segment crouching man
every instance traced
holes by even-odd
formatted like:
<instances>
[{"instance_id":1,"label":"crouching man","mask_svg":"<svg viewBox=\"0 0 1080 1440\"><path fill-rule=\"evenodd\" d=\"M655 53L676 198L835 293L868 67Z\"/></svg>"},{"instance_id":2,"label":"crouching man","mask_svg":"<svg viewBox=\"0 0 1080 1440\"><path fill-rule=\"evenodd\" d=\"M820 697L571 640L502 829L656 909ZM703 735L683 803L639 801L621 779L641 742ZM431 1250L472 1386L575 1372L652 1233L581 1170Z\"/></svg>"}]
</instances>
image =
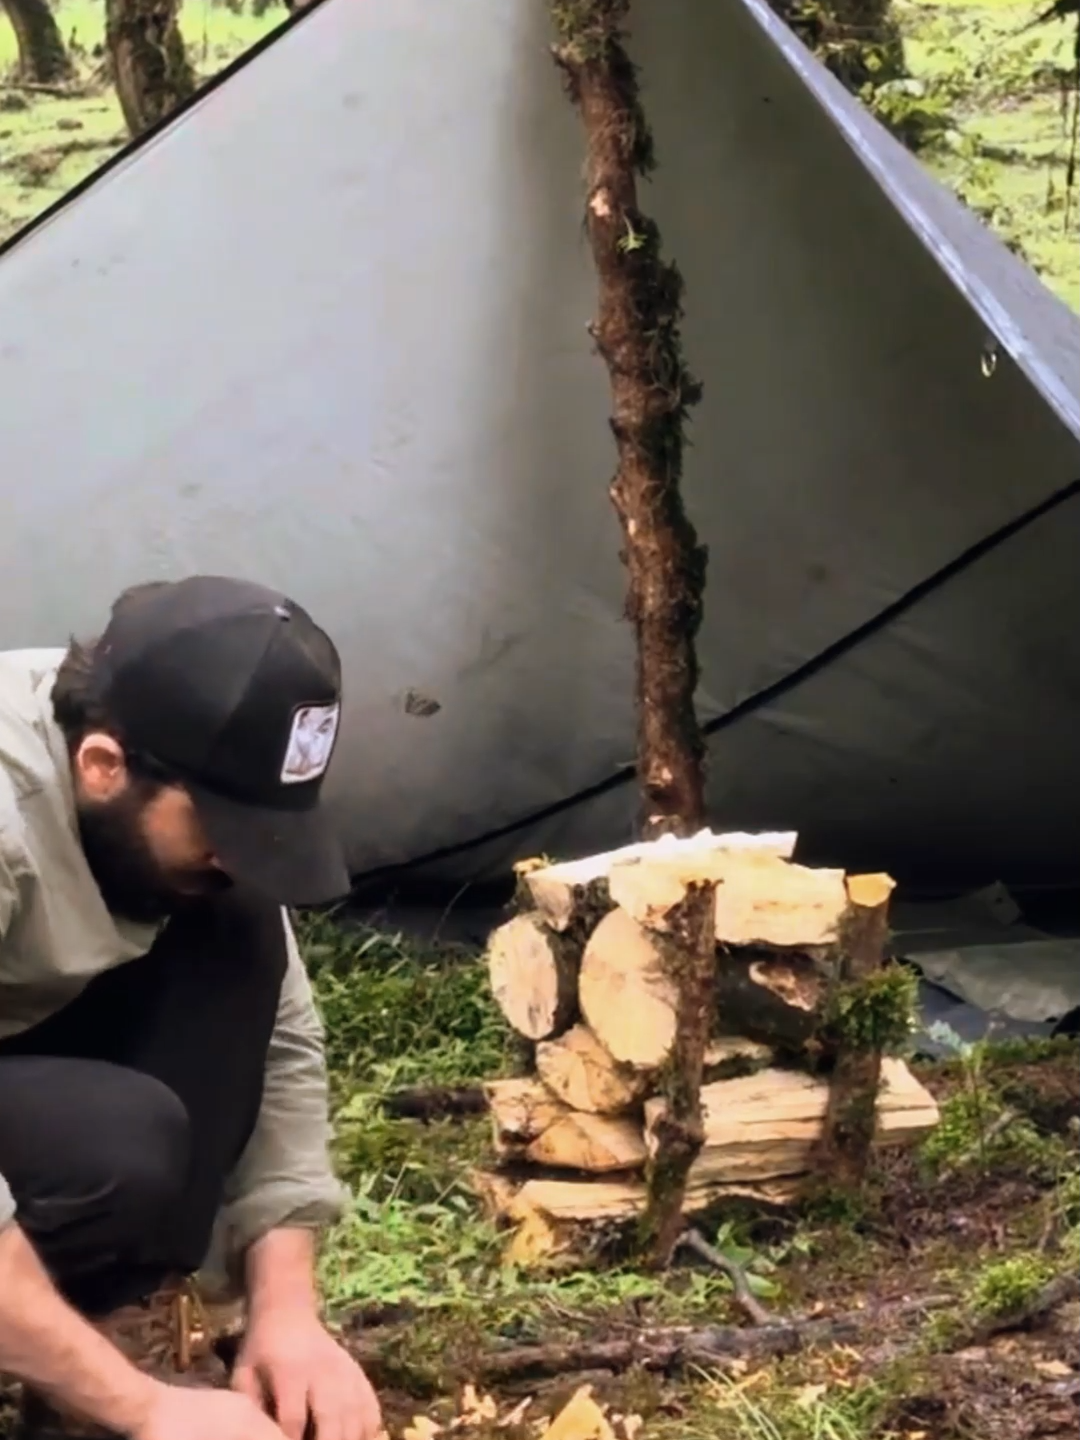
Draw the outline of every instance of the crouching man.
<instances>
[{"instance_id":1,"label":"crouching man","mask_svg":"<svg viewBox=\"0 0 1080 1440\"><path fill-rule=\"evenodd\" d=\"M121 1436L139 1440L374 1440L381 1428L378 1403L366 1378L320 1322L313 1272L315 1232L339 1213L340 1193L329 1165L327 1095L322 1036L307 978L283 907L331 900L348 890L344 863L318 802L340 715L340 662L330 639L287 597L251 584L210 576L126 591L99 641L62 650L0 653L0 1370L25 1382L20 1440ZM216 1248L243 1290L247 1320L231 1376L214 1350L192 1279Z\"/></svg>"}]
</instances>

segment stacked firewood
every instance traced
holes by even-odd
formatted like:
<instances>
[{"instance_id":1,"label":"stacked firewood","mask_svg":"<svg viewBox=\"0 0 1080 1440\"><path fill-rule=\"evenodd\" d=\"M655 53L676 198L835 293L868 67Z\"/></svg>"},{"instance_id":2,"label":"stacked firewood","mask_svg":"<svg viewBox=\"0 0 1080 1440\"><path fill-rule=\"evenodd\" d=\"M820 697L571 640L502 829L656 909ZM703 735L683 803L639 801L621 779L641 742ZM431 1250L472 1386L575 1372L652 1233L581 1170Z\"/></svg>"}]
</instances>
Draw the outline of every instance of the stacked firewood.
<instances>
[{"instance_id":1,"label":"stacked firewood","mask_svg":"<svg viewBox=\"0 0 1080 1440\"><path fill-rule=\"evenodd\" d=\"M736 1193L782 1203L793 1198L812 1164L829 1105L829 1079L814 1073L822 1027L844 958L844 943L853 907L887 907L893 884L886 876L856 876L792 863L796 836L705 833L689 839L666 838L569 863L529 862L519 868L519 913L492 933L487 957L493 994L510 1025L533 1044L534 1074L485 1086L493 1123L494 1165L478 1178L496 1213L513 1218L542 1215L552 1222L622 1219L645 1210L645 1173L665 1117L664 1075L676 1038L678 992L663 920L687 888L703 876L716 883L715 925L718 954L713 1037L706 1053L702 1105L705 1142L692 1167L684 1209L689 1213ZM911 1145L935 1126L939 1117L934 1100L899 1058L884 1058L876 1104L876 1144Z\"/></svg>"}]
</instances>

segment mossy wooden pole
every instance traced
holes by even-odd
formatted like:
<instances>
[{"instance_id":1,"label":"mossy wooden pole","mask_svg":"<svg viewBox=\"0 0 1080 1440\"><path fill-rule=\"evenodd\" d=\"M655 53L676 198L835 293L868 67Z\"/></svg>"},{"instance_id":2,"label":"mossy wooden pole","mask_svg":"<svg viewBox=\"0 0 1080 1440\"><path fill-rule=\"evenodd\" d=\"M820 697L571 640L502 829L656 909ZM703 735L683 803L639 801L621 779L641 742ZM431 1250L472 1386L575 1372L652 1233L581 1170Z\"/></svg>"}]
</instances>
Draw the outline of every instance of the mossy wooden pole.
<instances>
[{"instance_id":1,"label":"mossy wooden pole","mask_svg":"<svg viewBox=\"0 0 1080 1440\"><path fill-rule=\"evenodd\" d=\"M609 371L618 464L609 492L621 524L628 577L627 611L637 642L638 776L644 799L643 832L647 839L667 833L691 834L705 826L705 744L694 709L698 672L695 643L702 616L706 554L684 509L680 491L686 414L702 392L683 360L680 332L683 283L676 266L662 259L659 227L639 209L637 184L655 164L651 137L641 104L637 76L624 44L630 0L551 0L558 41L553 50L586 131L586 224L598 277L598 312L590 333ZM669 1111L648 1175L649 1200L642 1242L653 1263L667 1265L679 1237L688 1171L703 1142L700 1094L715 975L715 882L689 885L661 940L665 966L677 986L676 1042L663 1076Z\"/></svg>"},{"instance_id":2,"label":"mossy wooden pole","mask_svg":"<svg viewBox=\"0 0 1080 1440\"><path fill-rule=\"evenodd\" d=\"M689 883L682 903L667 916L667 934L662 937L661 948L669 974L677 981L678 995L674 1048L661 1076L661 1090L666 1104L655 1128L656 1150L646 1172L648 1200L640 1231L640 1250L656 1269L668 1267L684 1228L683 1210L690 1169L702 1149L705 1137L701 1099L706 1048L714 1020L717 961L715 933L716 881L702 881Z\"/></svg>"},{"instance_id":3,"label":"mossy wooden pole","mask_svg":"<svg viewBox=\"0 0 1080 1440\"><path fill-rule=\"evenodd\" d=\"M630 0L551 0L558 41L553 51L584 124L586 143L586 223L599 281L598 314L590 332L609 370L618 465L609 491L625 535L623 557L629 576L627 611L637 638L638 774L644 797L643 829L647 838L668 832L692 833L704 825L704 743L693 706L698 674L694 640L701 622L706 555L683 508L680 487L686 412L700 397L700 387L683 362L680 337L682 280L675 266L661 260L659 228L638 207L637 183L653 166L652 142L640 102L636 72L623 45Z\"/></svg>"},{"instance_id":4,"label":"mossy wooden pole","mask_svg":"<svg viewBox=\"0 0 1080 1440\"><path fill-rule=\"evenodd\" d=\"M907 974L884 970L889 900L895 884L886 874L847 876L848 906L841 925L838 982L823 1040L833 1064L827 1112L814 1166L820 1183L839 1190L857 1190L865 1177L874 1140L883 1055L897 1048L910 1031L912 995Z\"/></svg>"}]
</instances>

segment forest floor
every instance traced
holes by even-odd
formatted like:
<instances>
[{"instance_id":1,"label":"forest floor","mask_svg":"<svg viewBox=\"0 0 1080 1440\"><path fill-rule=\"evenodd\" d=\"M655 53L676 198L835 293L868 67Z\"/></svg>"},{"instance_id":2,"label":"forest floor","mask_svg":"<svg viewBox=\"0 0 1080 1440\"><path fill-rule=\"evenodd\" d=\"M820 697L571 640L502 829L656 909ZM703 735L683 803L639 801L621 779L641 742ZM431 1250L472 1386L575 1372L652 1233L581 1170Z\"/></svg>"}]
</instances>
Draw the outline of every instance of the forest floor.
<instances>
[{"instance_id":1,"label":"forest floor","mask_svg":"<svg viewBox=\"0 0 1080 1440\"><path fill-rule=\"evenodd\" d=\"M895 0L913 80L880 101L895 118L918 129L925 142L920 158L1041 274L1049 287L1075 309L1080 310L1080 266L1076 258L1080 227L1080 204L1076 195L1067 204L1066 177L1072 124L1061 87L1070 69L1074 27L1057 22L1024 29L1043 7L1038 0ZM102 0L53 0L57 17L86 82L69 96L32 92L10 81L0 85L0 242L9 238L92 173L127 142L122 117L112 89L94 74L101 71ZM285 10L272 2L259 18L235 10L212 0L185 0L180 17L190 54L200 76L208 79L283 21ZM11 28L0 22L0 77L12 73L16 55Z\"/></svg>"},{"instance_id":2,"label":"forest floor","mask_svg":"<svg viewBox=\"0 0 1080 1440\"><path fill-rule=\"evenodd\" d=\"M641 1416L640 1440L1045 1440L1076 1435L1080 1416L1080 1303L1075 1299L1039 1326L994 1334L994 1320L1021 1306L1052 1276L1080 1265L1080 1050L1071 1042L1013 1044L958 1054L950 1062L916 1067L943 1107L942 1125L919 1152L889 1156L860 1202L783 1215L725 1214L704 1222L707 1239L740 1265L775 1319L863 1315L846 1339L769 1361L750 1358L668 1373L607 1368L595 1347L665 1326L746 1326L725 1274L683 1264L658 1280L610 1259L570 1273L529 1274L505 1264L506 1237L490 1223L469 1186L469 1169L488 1155L487 1119L429 1122L386 1118L384 1098L409 1087L453 1086L514 1071L515 1049L488 993L486 967L473 953L448 947L424 950L376 930L341 931L324 922L306 931L306 948L330 1037L339 1166L355 1195L354 1209L328 1242L321 1271L327 1301L339 1313L359 1307L366 1323L347 1327L381 1380L394 1440L420 1415L440 1424L461 1413L462 1386L472 1383L501 1420L529 1399L520 1425L503 1428L477 1414L466 1436L523 1440L584 1381L619 1414ZM555 1344L552 1362L495 1383L508 1349ZM994 1123L1005 1106L1019 1118L998 1134Z\"/></svg>"},{"instance_id":3,"label":"forest floor","mask_svg":"<svg viewBox=\"0 0 1080 1440\"><path fill-rule=\"evenodd\" d=\"M833 1201L785 1213L704 1216L701 1233L740 1267L777 1323L812 1318L811 1333L792 1353L770 1359L769 1336L748 1326L725 1274L688 1262L659 1277L639 1272L611 1251L573 1271L528 1272L505 1263L507 1236L488 1219L468 1177L489 1155L487 1119L417 1121L387 1117L386 1097L417 1087L452 1087L513 1072L520 1057L489 994L486 967L476 953L446 945L421 946L380 930L338 926L323 918L302 927L302 941L328 1034L338 1167L353 1196L348 1214L327 1239L320 1267L326 1302L383 1395L391 1439L535 1440L550 1417L582 1383L628 1422L613 1426L615 1440L1050 1440L1076 1436L1080 1417L1080 1302L1075 1297L1033 1325L1009 1325L1051 1277L1080 1267L1080 1050L1074 1042L1022 1042L957 1053L949 1062L914 1066L942 1105L942 1124L917 1152L888 1155L858 1203ZM663 1328L731 1327L745 1352L705 1364L627 1365L621 1348ZM1006 1106L1017 1116L1004 1131L996 1122ZM567 1440L604 1440L584 1432Z\"/></svg>"}]
</instances>

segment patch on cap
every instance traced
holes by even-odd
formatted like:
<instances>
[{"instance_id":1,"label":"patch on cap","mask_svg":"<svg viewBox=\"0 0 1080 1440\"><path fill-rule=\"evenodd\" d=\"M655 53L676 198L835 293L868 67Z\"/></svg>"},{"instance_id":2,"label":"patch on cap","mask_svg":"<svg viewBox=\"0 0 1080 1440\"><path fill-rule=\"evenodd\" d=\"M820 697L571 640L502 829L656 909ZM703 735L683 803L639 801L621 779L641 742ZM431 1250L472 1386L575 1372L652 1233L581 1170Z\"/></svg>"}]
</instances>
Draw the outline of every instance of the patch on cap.
<instances>
[{"instance_id":1,"label":"patch on cap","mask_svg":"<svg viewBox=\"0 0 1080 1440\"><path fill-rule=\"evenodd\" d=\"M281 775L281 783L288 784L310 782L322 776L327 769L333 750L340 718L340 704L334 703L325 705L310 705L299 708L294 714Z\"/></svg>"}]
</instances>

